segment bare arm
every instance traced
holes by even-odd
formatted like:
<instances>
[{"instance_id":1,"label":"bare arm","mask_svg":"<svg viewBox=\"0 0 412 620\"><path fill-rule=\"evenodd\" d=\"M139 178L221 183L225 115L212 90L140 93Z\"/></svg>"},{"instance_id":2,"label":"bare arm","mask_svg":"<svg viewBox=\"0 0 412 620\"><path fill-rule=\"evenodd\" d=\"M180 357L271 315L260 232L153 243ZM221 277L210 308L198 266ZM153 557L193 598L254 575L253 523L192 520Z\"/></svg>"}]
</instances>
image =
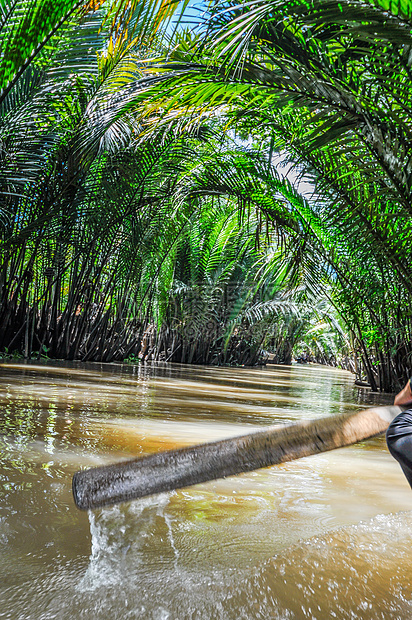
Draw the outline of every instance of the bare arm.
<instances>
[{"instance_id":1,"label":"bare arm","mask_svg":"<svg viewBox=\"0 0 412 620\"><path fill-rule=\"evenodd\" d=\"M411 378L407 383L405 387L396 395L394 402L395 405L403 405L412 404L412 395L411 382Z\"/></svg>"}]
</instances>

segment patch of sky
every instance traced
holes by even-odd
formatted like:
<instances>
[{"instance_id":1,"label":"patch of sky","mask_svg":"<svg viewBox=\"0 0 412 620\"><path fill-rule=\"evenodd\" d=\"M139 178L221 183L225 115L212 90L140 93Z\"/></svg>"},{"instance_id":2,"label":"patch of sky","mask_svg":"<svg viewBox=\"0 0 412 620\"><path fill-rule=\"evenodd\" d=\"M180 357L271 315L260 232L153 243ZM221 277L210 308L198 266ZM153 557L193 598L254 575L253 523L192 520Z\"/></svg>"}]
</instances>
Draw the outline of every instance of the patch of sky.
<instances>
[{"instance_id":1,"label":"patch of sky","mask_svg":"<svg viewBox=\"0 0 412 620\"><path fill-rule=\"evenodd\" d=\"M169 35L176 29L178 30L184 30L189 29L193 30L199 27L204 21L207 8L207 3L200 0L183 0L178 4L175 15L167 29Z\"/></svg>"},{"instance_id":2,"label":"patch of sky","mask_svg":"<svg viewBox=\"0 0 412 620\"><path fill-rule=\"evenodd\" d=\"M286 178L299 193L308 201L313 202L317 195L313 180L299 170L299 165L292 161L291 155L286 151L277 151L272 156L272 164L281 178ZM238 147L242 147L246 149L250 148L253 144L252 138L246 139L240 137L234 130L228 132L228 135Z\"/></svg>"},{"instance_id":3,"label":"patch of sky","mask_svg":"<svg viewBox=\"0 0 412 620\"><path fill-rule=\"evenodd\" d=\"M316 194L315 187L312 181L298 170L297 165L290 160L290 155L286 152L280 152L272 155L272 164L276 169L280 177L288 179L295 189L308 201L312 201Z\"/></svg>"}]
</instances>

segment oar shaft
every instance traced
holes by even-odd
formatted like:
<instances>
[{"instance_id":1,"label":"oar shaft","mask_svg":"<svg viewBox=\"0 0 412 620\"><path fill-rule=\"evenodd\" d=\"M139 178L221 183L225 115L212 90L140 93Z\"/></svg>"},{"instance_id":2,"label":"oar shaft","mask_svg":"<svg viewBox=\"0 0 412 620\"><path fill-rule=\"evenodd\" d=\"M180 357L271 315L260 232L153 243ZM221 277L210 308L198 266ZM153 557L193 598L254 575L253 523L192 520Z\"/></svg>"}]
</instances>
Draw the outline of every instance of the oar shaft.
<instances>
[{"instance_id":1,"label":"oar shaft","mask_svg":"<svg viewBox=\"0 0 412 620\"><path fill-rule=\"evenodd\" d=\"M400 412L401 408L392 406L365 410L352 414L331 417L280 427L270 427L265 430L246 435L155 454L124 462L77 472L73 478L73 496L78 508L85 510L123 502L153 494L172 490L269 466L353 444L384 432L393 418Z\"/></svg>"}]
</instances>

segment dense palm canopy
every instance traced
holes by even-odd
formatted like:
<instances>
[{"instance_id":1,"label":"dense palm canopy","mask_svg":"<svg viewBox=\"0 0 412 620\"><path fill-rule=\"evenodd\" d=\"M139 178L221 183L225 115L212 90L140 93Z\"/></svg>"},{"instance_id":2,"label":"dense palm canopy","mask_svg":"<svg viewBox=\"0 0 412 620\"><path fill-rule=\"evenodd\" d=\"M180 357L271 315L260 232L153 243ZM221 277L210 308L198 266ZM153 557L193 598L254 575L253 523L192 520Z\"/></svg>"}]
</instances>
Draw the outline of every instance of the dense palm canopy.
<instances>
[{"instance_id":1,"label":"dense palm canopy","mask_svg":"<svg viewBox=\"0 0 412 620\"><path fill-rule=\"evenodd\" d=\"M275 353L275 360L290 362L293 346L327 363L354 353L373 388L391 390L406 377L412 356L410 309L412 290L410 263L412 167L411 116L412 25L408 3L301 1L212 2L195 33L171 27L172 19L179 22L184 5L168 1L54 2L52 11L45 0L2 5L2 51L0 109L1 253L0 347L69 358L110 360L131 357L205 363L257 363L266 347ZM313 190L306 198L274 169L279 161L292 164L295 178L304 178Z\"/></svg>"},{"instance_id":2,"label":"dense palm canopy","mask_svg":"<svg viewBox=\"0 0 412 620\"><path fill-rule=\"evenodd\" d=\"M183 39L167 62L151 68L154 100L160 101L165 113L160 121L147 118L148 132L183 121L195 110L201 122L214 112L226 118L227 124L244 136L252 136L269 155L277 152L294 163L296 173L311 181L314 190L309 204L295 203L291 211L299 224L303 249L290 258L296 271L303 270L317 288L333 284L332 298L349 328L372 385L392 389L410 366L410 314L411 276L410 272L411 206L411 92L412 38L409 5L394 3L389 7L374 3L352 1L339 3L323 0L312 2L213 2L201 43L195 47Z\"/></svg>"}]
</instances>

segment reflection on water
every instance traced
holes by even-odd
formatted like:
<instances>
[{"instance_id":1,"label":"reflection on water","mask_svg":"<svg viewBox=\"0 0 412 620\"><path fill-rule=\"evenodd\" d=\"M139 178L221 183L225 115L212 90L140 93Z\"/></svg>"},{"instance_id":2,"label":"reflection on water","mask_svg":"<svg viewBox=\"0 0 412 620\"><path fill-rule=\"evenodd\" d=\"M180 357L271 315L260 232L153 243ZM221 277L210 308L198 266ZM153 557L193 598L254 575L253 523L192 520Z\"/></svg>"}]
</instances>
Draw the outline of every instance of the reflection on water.
<instances>
[{"instance_id":1,"label":"reflection on water","mask_svg":"<svg viewBox=\"0 0 412 620\"><path fill-rule=\"evenodd\" d=\"M0 618L20 619L79 618L218 619L291 618L358 618L409 619L412 614L412 562L408 551L412 542L412 495L396 463L390 458L382 438L333 452L86 514L76 510L71 497L71 475L79 468L102 464L136 455L243 433L265 425L284 423L350 411L369 404L389 404L390 398L355 388L349 373L318 367L270 367L263 369L215 369L165 365L137 367L92 364L0 365L0 560L3 574L0 583Z\"/></svg>"}]
</instances>

